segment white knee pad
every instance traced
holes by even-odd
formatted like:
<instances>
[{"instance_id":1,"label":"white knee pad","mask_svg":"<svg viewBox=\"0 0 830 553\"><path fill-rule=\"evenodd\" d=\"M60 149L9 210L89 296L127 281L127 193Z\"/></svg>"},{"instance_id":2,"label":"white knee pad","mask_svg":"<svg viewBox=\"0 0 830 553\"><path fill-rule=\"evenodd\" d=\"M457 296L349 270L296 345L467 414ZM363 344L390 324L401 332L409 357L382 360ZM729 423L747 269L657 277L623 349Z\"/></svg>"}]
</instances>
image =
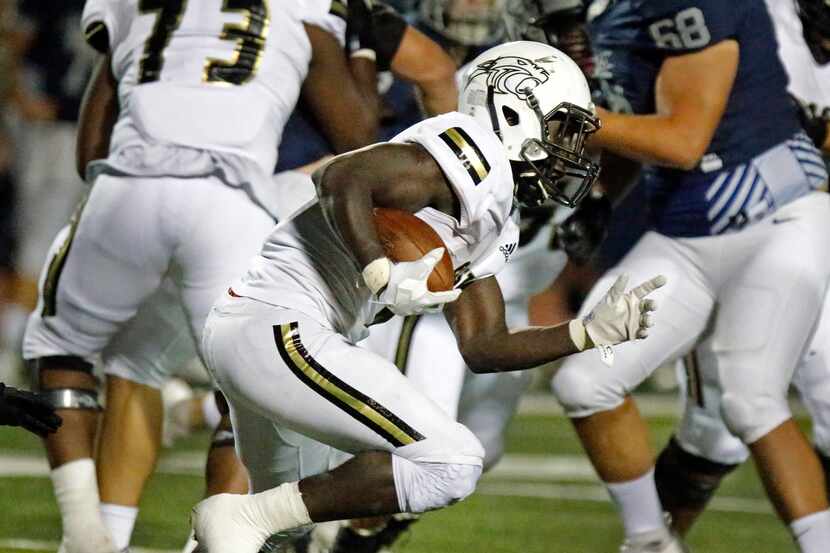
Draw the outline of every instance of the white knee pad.
<instances>
[{"instance_id":1,"label":"white knee pad","mask_svg":"<svg viewBox=\"0 0 830 553\"><path fill-rule=\"evenodd\" d=\"M731 433L738 437L746 444L751 444L764 436L792 416L786 398L760 395L752 395L740 396L732 392L725 392L721 399L721 410L724 422Z\"/></svg>"},{"instance_id":2,"label":"white knee pad","mask_svg":"<svg viewBox=\"0 0 830 553\"><path fill-rule=\"evenodd\" d=\"M706 381L698 381L691 395L687 389L687 376L679 366L678 381L680 385L680 391L684 406L683 416L677 429L675 437L685 451L714 462L726 465L737 465L742 463L749 457L749 452L745 444L737 437L731 433L724 422L721 407L721 391L718 386Z\"/></svg>"},{"instance_id":3,"label":"white knee pad","mask_svg":"<svg viewBox=\"0 0 830 553\"><path fill-rule=\"evenodd\" d=\"M580 363L581 360L566 361L562 368L556 373L551 382L551 387L555 396L562 406L567 416L574 418L585 417L600 412L614 409L624 402L625 392L621 389L616 391L611 382L603 383L599 380L604 371L594 371L586 358L584 363ZM589 356L596 352L588 352Z\"/></svg>"},{"instance_id":4,"label":"white knee pad","mask_svg":"<svg viewBox=\"0 0 830 553\"><path fill-rule=\"evenodd\" d=\"M482 470L480 465L445 463L417 462L392 454L393 472L399 505L402 512L419 513L444 507L464 499L474 491Z\"/></svg>"}]
</instances>

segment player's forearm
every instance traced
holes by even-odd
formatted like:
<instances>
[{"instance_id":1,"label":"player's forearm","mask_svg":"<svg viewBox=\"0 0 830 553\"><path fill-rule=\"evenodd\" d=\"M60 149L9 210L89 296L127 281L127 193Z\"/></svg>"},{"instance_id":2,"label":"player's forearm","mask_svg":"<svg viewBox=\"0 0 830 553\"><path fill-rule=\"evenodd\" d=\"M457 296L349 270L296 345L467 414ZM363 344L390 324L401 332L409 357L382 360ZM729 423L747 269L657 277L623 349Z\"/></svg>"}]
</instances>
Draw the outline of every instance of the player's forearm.
<instances>
[{"instance_id":1,"label":"player's forearm","mask_svg":"<svg viewBox=\"0 0 830 553\"><path fill-rule=\"evenodd\" d=\"M407 27L400 45L391 63L391 70L398 77L414 84L419 92L424 111L430 116L457 110L458 94L455 78L457 67L452 58L437 44L415 28Z\"/></svg>"},{"instance_id":2,"label":"player's forearm","mask_svg":"<svg viewBox=\"0 0 830 553\"><path fill-rule=\"evenodd\" d=\"M320 204L329 223L342 239L346 246L353 254L362 268L377 259L384 257L385 253L379 240L373 219L373 203L371 189L362 183L360 177L349 170L349 160L338 159L316 171L312 177L317 187Z\"/></svg>"},{"instance_id":3,"label":"player's forearm","mask_svg":"<svg viewBox=\"0 0 830 553\"><path fill-rule=\"evenodd\" d=\"M826 139L821 147L822 151L826 154L830 155L830 121L828 121L827 124L827 135Z\"/></svg>"},{"instance_id":4,"label":"player's forearm","mask_svg":"<svg viewBox=\"0 0 830 553\"><path fill-rule=\"evenodd\" d=\"M351 57L349 61L349 68L354 80L355 87L362 101L355 105L355 110L349 121L354 125L353 130L348 136L352 139L350 144L338 146L334 145L337 149L336 153L340 153L361 147L376 142L379 127L381 104L377 89L377 73L374 61L360 57Z\"/></svg>"},{"instance_id":5,"label":"player's forearm","mask_svg":"<svg viewBox=\"0 0 830 553\"><path fill-rule=\"evenodd\" d=\"M469 368L476 373L502 372L527 369L542 365L580 351L571 339L568 324L564 323L556 326L532 327L514 331L506 331L493 335L481 335L462 345L462 354Z\"/></svg>"},{"instance_id":6,"label":"player's forearm","mask_svg":"<svg viewBox=\"0 0 830 553\"><path fill-rule=\"evenodd\" d=\"M689 170L695 168L706 151L711 141L711 135L677 117L662 115L630 115L618 114L602 110L600 116L603 126L592 138L592 145L604 148L620 156L643 163Z\"/></svg>"},{"instance_id":7,"label":"player's forearm","mask_svg":"<svg viewBox=\"0 0 830 553\"><path fill-rule=\"evenodd\" d=\"M458 91L454 80L448 81L437 81L418 84L417 88L419 100L424 111L428 116L433 116L457 110L458 104Z\"/></svg>"}]
</instances>

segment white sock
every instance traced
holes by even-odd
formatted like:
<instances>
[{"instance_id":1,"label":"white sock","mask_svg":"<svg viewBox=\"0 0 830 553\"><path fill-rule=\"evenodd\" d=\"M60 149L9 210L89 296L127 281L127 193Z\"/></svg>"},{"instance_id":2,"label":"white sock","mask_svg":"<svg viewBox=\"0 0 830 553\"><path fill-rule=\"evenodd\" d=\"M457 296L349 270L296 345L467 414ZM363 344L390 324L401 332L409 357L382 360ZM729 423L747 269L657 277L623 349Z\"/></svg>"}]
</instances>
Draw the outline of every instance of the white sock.
<instances>
[{"instance_id":1,"label":"white sock","mask_svg":"<svg viewBox=\"0 0 830 553\"><path fill-rule=\"evenodd\" d=\"M111 533L116 548L120 551L129 547L134 526L139 511L138 507L127 506L109 503L101 503L100 510L103 521Z\"/></svg>"},{"instance_id":2,"label":"white sock","mask_svg":"<svg viewBox=\"0 0 830 553\"><path fill-rule=\"evenodd\" d=\"M63 530L63 538L69 550L102 551L110 551L114 550L110 535L103 523L99 509L99 497L94 460L87 458L72 461L52 470L50 474L53 484L56 499L61 515Z\"/></svg>"},{"instance_id":3,"label":"white sock","mask_svg":"<svg viewBox=\"0 0 830 553\"><path fill-rule=\"evenodd\" d=\"M642 476L632 481L617 483L606 483L609 493L620 511L626 537L662 529L668 532L654 481L654 469Z\"/></svg>"},{"instance_id":4,"label":"white sock","mask_svg":"<svg viewBox=\"0 0 830 553\"><path fill-rule=\"evenodd\" d=\"M798 544L801 553L826 553L830 547L830 510L820 511L798 519L790 523L790 528L792 533Z\"/></svg>"},{"instance_id":5,"label":"white sock","mask_svg":"<svg viewBox=\"0 0 830 553\"><path fill-rule=\"evenodd\" d=\"M183 547L181 553L191 553L195 550L199 543L195 539L194 532L191 530L190 534L187 541Z\"/></svg>"},{"instance_id":6,"label":"white sock","mask_svg":"<svg viewBox=\"0 0 830 553\"><path fill-rule=\"evenodd\" d=\"M211 392L206 394L203 398L201 403L203 416L208 429L214 430L219 424L221 420L221 414L218 409L215 398L215 394Z\"/></svg>"},{"instance_id":7,"label":"white sock","mask_svg":"<svg viewBox=\"0 0 830 553\"><path fill-rule=\"evenodd\" d=\"M256 522L259 528L274 533L307 525L312 523L299 489L298 482L284 483L276 488L248 496L251 500L249 513Z\"/></svg>"}]
</instances>

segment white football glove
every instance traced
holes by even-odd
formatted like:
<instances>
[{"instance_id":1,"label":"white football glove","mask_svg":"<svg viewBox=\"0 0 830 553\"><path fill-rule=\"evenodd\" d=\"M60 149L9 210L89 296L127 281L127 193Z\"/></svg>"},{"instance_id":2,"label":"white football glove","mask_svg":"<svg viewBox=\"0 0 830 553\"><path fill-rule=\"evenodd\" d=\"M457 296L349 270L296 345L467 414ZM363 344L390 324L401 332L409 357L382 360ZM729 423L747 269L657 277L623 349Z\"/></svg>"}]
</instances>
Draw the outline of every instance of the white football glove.
<instances>
[{"instance_id":1,"label":"white football glove","mask_svg":"<svg viewBox=\"0 0 830 553\"><path fill-rule=\"evenodd\" d=\"M403 316L417 314L440 312L445 304L457 300L462 290L435 292L428 291L427 282L434 267L441 259L444 253L444 248L436 248L418 260L410 262L402 262L394 263L386 258L377 259L365 267L363 271L364 281L373 293L378 295L376 302L386 305L394 314Z\"/></svg>"},{"instance_id":2,"label":"white football glove","mask_svg":"<svg viewBox=\"0 0 830 553\"><path fill-rule=\"evenodd\" d=\"M610 346L634 339L642 339L647 337L649 328L653 325L652 314L656 309L656 302L652 299L643 299L649 294L664 285L668 279L660 274L625 293L629 275L624 274L619 277L600 302L596 304L588 315L582 320L576 319L570 322L570 336L580 351L595 346L602 350L606 362L605 356L610 355Z\"/></svg>"}]
</instances>

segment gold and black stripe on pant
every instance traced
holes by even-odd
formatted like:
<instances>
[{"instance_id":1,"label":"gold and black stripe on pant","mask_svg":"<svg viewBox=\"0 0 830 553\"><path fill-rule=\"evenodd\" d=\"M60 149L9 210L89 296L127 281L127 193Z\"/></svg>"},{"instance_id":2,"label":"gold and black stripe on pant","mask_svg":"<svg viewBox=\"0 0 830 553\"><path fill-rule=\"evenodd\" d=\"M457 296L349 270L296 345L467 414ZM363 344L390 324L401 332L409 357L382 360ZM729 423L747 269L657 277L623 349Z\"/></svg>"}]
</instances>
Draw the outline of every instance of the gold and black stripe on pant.
<instances>
[{"instance_id":1,"label":"gold and black stripe on pant","mask_svg":"<svg viewBox=\"0 0 830 553\"><path fill-rule=\"evenodd\" d=\"M687 397L692 401L700 408L704 408L703 384L697 352L693 350L683 358L683 362L687 381Z\"/></svg>"},{"instance_id":2,"label":"gold and black stripe on pant","mask_svg":"<svg viewBox=\"0 0 830 553\"><path fill-rule=\"evenodd\" d=\"M292 372L311 389L381 436L395 447L407 445L423 440L423 436L381 404L345 383L315 360L307 351L300 339L298 322L273 326L275 342L281 358Z\"/></svg>"}]
</instances>

